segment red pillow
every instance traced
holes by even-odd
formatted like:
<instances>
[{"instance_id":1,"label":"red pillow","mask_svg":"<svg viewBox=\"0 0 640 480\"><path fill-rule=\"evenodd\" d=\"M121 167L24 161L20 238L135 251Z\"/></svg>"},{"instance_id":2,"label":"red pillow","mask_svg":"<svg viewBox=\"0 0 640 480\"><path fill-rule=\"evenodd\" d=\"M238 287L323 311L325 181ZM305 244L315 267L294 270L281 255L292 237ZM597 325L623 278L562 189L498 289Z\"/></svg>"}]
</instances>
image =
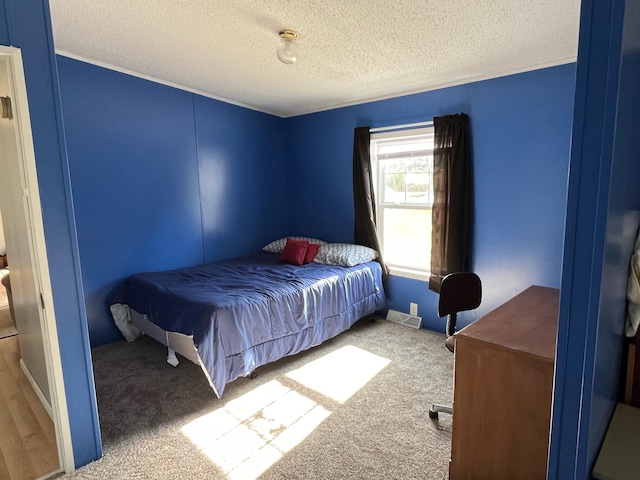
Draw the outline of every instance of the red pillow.
<instances>
[{"instance_id":1,"label":"red pillow","mask_svg":"<svg viewBox=\"0 0 640 480\"><path fill-rule=\"evenodd\" d=\"M306 252L305 257L303 263L305 264L312 263L314 259L317 254L320 247L320 245L315 243L309 243Z\"/></svg>"},{"instance_id":2,"label":"red pillow","mask_svg":"<svg viewBox=\"0 0 640 480\"><path fill-rule=\"evenodd\" d=\"M281 263L285 263L295 265L302 265L305 258L305 256L309 243L305 240L295 240L288 237L285 246L279 260Z\"/></svg>"}]
</instances>

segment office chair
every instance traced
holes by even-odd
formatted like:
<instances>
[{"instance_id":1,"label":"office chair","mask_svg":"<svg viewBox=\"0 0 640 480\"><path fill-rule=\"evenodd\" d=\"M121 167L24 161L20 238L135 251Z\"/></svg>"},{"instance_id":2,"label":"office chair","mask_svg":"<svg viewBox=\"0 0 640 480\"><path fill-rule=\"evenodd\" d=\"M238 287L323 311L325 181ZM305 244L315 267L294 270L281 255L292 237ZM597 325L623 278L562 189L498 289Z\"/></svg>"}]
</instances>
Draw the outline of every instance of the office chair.
<instances>
[{"instance_id":1,"label":"office chair","mask_svg":"<svg viewBox=\"0 0 640 480\"><path fill-rule=\"evenodd\" d=\"M458 312L476 309L481 304L482 292L481 280L475 273L469 272L459 272L457 273L452 273L444 277L441 283L438 308L438 313L439 317L447 316L445 346L449 351L454 352L454 337L456 326L456 318ZM438 412L452 414L452 407L438 404L433 404L429 410L429 418L438 418Z\"/></svg>"}]
</instances>

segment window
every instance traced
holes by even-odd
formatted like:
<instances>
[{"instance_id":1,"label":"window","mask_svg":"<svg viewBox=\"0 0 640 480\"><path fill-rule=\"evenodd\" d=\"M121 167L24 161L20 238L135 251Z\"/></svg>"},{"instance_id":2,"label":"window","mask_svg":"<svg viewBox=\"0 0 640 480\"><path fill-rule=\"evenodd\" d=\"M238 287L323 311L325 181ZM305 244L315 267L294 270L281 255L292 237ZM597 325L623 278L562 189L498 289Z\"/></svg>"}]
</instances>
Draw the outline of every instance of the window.
<instances>
[{"instance_id":1,"label":"window","mask_svg":"<svg viewBox=\"0 0 640 480\"><path fill-rule=\"evenodd\" d=\"M431 245L431 220L433 200L433 154L434 132L433 127L417 129L373 134L371 138L371 156L376 203L378 236L385 261L393 274L414 278L425 279L429 277Z\"/></svg>"}]
</instances>

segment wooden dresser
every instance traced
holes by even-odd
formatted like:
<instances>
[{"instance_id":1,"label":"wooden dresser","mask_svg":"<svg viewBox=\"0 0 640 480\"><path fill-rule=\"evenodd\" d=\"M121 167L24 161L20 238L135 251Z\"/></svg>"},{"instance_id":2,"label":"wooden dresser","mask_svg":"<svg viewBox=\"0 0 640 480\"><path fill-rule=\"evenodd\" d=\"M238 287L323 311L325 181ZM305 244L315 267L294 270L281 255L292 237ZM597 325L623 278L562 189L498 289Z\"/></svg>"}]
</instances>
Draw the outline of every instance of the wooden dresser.
<instances>
[{"instance_id":1,"label":"wooden dresser","mask_svg":"<svg viewBox=\"0 0 640 480\"><path fill-rule=\"evenodd\" d=\"M540 286L532 286L456 334L455 341L454 405L450 480L545 479L547 464L559 298L559 290Z\"/></svg>"}]
</instances>

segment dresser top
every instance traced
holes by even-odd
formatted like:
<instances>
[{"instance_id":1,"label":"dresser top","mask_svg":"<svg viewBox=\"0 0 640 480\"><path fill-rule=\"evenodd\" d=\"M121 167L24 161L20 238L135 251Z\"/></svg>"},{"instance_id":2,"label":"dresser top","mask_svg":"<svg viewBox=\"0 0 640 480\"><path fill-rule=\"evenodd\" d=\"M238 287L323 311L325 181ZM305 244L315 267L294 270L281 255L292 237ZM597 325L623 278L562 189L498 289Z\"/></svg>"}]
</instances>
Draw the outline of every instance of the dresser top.
<instances>
[{"instance_id":1,"label":"dresser top","mask_svg":"<svg viewBox=\"0 0 640 480\"><path fill-rule=\"evenodd\" d=\"M485 342L554 361L556 345L559 301L559 289L539 286L531 286L522 292L479 319L458 332L458 336Z\"/></svg>"}]
</instances>

